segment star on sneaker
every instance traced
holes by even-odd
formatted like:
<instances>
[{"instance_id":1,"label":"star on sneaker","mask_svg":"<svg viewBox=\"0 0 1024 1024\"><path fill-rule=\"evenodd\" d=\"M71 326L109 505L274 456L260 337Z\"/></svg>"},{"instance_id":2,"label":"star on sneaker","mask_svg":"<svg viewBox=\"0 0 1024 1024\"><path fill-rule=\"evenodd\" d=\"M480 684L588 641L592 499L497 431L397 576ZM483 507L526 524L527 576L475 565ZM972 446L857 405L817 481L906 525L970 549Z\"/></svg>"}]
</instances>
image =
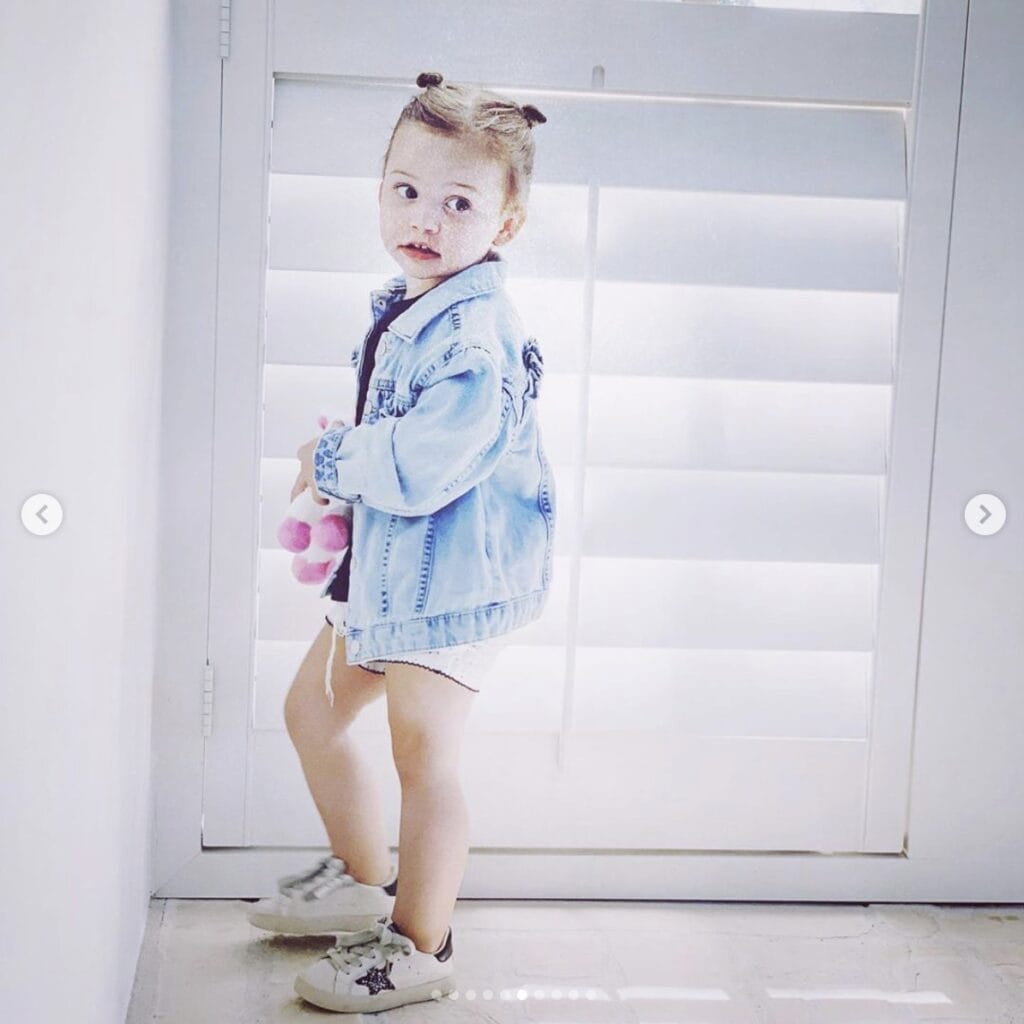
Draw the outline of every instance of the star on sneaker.
<instances>
[{"instance_id":1,"label":"star on sneaker","mask_svg":"<svg viewBox=\"0 0 1024 1024\"><path fill-rule=\"evenodd\" d=\"M390 978L392 964L389 960L384 967L373 967L362 977L355 980L357 984L366 985L370 994L375 995L385 989L395 990L395 986L391 983Z\"/></svg>"},{"instance_id":2,"label":"star on sneaker","mask_svg":"<svg viewBox=\"0 0 1024 1024\"><path fill-rule=\"evenodd\" d=\"M401 933L388 915L382 915L369 929L339 935L337 945L297 976L294 989L303 999L325 1009L341 1012L373 1012L394 1008L408 1003L442 998L455 988L450 927L438 953L427 953L419 950L411 939Z\"/></svg>"}]
</instances>

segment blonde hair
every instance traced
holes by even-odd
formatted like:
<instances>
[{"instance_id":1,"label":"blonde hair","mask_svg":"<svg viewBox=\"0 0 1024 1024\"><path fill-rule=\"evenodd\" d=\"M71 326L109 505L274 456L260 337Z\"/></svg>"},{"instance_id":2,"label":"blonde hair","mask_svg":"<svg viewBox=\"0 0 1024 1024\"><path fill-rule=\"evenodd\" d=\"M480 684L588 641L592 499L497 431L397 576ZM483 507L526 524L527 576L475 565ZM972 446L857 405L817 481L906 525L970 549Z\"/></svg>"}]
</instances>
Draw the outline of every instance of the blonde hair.
<instances>
[{"instance_id":1,"label":"blonde hair","mask_svg":"<svg viewBox=\"0 0 1024 1024\"><path fill-rule=\"evenodd\" d=\"M445 135L460 138L481 145L490 156L507 166L504 206L518 207L525 213L533 171L535 149L532 133L533 124L546 122L546 117L533 105L521 106L500 94L484 89L443 82L442 76L435 72L422 72L415 82L424 91L411 99L402 110L394 126L382 164L382 177L398 129L403 122L414 122Z\"/></svg>"}]
</instances>

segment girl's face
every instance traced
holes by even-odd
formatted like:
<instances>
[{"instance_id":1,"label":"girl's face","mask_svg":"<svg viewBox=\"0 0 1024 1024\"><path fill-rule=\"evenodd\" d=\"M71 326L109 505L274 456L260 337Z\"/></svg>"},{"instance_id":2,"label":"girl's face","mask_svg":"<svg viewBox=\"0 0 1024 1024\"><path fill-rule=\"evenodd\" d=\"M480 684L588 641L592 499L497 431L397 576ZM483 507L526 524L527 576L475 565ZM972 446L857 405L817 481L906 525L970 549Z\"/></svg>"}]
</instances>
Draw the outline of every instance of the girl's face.
<instances>
[{"instance_id":1,"label":"girl's face","mask_svg":"<svg viewBox=\"0 0 1024 1024\"><path fill-rule=\"evenodd\" d=\"M501 163L465 141L443 135L417 123L404 121L396 131L379 191L380 227L383 244L405 273L407 286L406 299L419 296L454 274L481 260L492 245L502 245L514 236L523 222L516 212L503 206L506 169ZM416 250L418 244L428 251Z\"/></svg>"}]
</instances>

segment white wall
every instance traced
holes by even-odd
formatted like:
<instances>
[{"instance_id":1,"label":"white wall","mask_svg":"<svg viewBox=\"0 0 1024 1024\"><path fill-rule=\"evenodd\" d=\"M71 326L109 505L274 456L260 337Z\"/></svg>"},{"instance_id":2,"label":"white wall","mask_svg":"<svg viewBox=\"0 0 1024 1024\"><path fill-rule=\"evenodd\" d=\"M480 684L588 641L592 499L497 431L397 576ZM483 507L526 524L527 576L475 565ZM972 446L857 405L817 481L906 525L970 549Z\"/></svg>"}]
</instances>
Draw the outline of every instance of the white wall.
<instances>
[{"instance_id":1,"label":"white wall","mask_svg":"<svg viewBox=\"0 0 1024 1024\"><path fill-rule=\"evenodd\" d=\"M0 926L0 1016L10 1022L102 1024L123 1020L146 919L150 882L150 729L157 611L158 485L168 194L170 6L167 0L140 4L119 0L6 0L0 11L0 118L4 155L0 176L0 352L0 437L4 438L0 530L0 822L0 879L4 888ZM57 496L64 508L64 525L48 538L32 537L19 522L22 501L43 490Z\"/></svg>"},{"instance_id":2,"label":"white wall","mask_svg":"<svg viewBox=\"0 0 1024 1024\"><path fill-rule=\"evenodd\" d=\"M1024 411L1024 345L1020 328L1024 320L1024 206L1019 185L1024 167L1024 4L1003 1L970 5L950 243L922 627L914 753L915 765L908 850L913 861L951 864L978 899L1024 900L1024 774L1020 767L1024 724L1024 477ZM1007 524L990 538L974 535L964 523L964 505L979 493L994 493L1007 507Z\"/></svg>"}]
</instances>

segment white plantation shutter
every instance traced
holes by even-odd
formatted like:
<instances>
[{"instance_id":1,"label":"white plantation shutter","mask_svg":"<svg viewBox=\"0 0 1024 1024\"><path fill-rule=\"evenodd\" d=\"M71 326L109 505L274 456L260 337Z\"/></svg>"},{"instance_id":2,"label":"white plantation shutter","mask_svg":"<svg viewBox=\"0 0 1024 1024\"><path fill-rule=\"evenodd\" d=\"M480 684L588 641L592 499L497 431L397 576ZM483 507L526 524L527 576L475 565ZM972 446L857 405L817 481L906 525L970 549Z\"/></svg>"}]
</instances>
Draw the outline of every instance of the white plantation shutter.
<instances>
[{"instance_id":1,"label":"white plantation shutter","mask_svg":"<svg viewBox=\"0 0 1024 1024\"><path fill-rule=\"evenodd\" d=\"M444 4L432 19L402 19L396 6L310 2L276 4L266 209L268 226L258 483L261 519L251 553L259 602L246 641L251 660L245 766L210 743L218 777L236 779L209 794L205 842L284 846L323 845L323 835L282 723L283 696L324 615L318 588L296 584L274 535L296 473L295 449L317 433L317 413L353 419L356 384L350 356L370 326L369 291L399 272L379 243L376 191L390 129L420 70L440 70L448 80L481 82L540 108L549 120L535 129L538 152L527 226L508 248L509 290L545 357L539 416L559 496L552 596L546 613L504 652L467 725L462 767L475 847L842 850L897 849L901 830L865 845L870 816L903 807L904 794L865 788L871 756L909 757L904 731L871 729L903 227L907 199L906 128L918 20L910 14L859 15L648 3L540 5ZM390 760L385 704L380 701L354 727L377 764ZM494 63L495 29L517 25L512 55ZM393 842L397 844L397 778L383 777ZM457 51L432 33L457 16L463 38ZM577 29L573 49L561 45L569 21ZM674 47L688 59L659 60Z\"/></svg>"}]
</instances>

